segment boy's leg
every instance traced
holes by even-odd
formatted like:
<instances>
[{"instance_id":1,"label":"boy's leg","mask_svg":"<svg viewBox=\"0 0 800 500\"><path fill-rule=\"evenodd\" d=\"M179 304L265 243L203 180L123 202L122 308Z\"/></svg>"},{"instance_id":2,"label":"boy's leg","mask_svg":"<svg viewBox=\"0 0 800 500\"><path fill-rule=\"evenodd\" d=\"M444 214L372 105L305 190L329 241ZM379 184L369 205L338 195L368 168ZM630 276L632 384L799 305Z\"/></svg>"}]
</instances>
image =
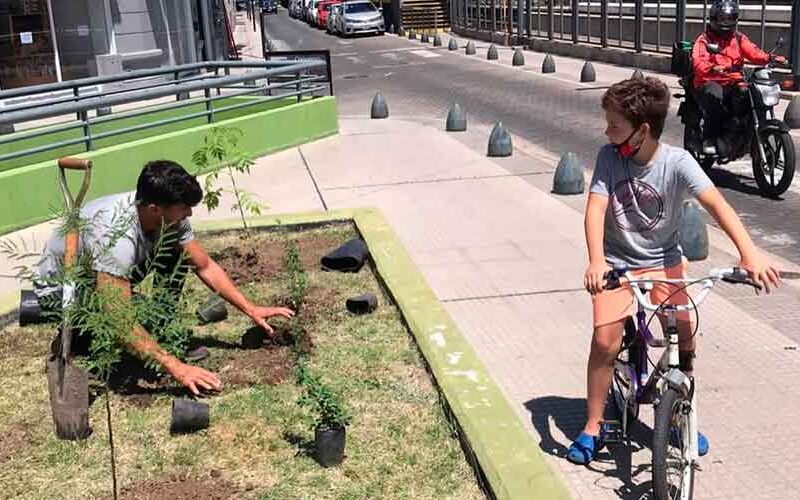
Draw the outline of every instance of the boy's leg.
<instances>
[{"instance_id":1,"label":"boy's leg","mask_svg":"<svg viewBox=\"0 0 800 500\"><path fill-rule=\"evenodd\" d=\"M597 437L600 433L600 429L608 393L612 381L614 361L618 355L621 345L625 319L596 327L593 334L589 359L587 367L587 421L583 432Z\"/></svg>"}]
</instances>

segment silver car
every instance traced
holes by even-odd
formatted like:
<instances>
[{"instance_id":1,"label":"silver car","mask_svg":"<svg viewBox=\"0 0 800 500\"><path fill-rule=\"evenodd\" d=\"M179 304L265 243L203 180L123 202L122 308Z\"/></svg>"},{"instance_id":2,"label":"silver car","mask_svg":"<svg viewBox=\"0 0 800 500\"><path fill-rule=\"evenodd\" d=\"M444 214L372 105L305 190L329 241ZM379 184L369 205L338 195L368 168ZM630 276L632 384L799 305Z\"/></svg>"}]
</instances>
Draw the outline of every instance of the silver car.
<instances>
[{"instance_id":1,"label":"silver car","mask_svg":"<svg viewBox=\"0 0 800 500\"><path fill-rule=\"evenodd\" d=\"M385 30L382 9L377 8L368 0L356 0L354 1L347 1L342 4L340 13L336 16L335 27L334 31L346 36L363 33L376 33L382 36Z\"/></svg>"}]
</instances>

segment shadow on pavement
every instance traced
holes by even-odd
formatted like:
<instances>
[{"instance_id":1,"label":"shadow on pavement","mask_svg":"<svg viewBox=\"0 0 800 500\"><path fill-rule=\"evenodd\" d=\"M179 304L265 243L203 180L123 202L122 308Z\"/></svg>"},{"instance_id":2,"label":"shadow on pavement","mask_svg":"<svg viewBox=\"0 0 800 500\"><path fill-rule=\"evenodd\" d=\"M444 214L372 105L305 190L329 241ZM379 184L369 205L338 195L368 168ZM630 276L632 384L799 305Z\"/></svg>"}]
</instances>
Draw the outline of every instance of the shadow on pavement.
<instances>
[{"instance_id":1,"label":"shadow on pavement","mask_svg":"<svg viewBox=\"0 0 800 500\"><path fill-rule=\"evenodd\" d=\"M652 429L640 422L636 422L632 429L630 446L623 442L606 446L586 468L598 474L595 484L600 488L612 489L622 500L643 500L651 498L650 462L633 466L631 453L643 451L652 440ZM541 451L565 460L570 443L582 431L586 418L586 402L584 398L572 398L557 396L545 396L530 400L524 405L531 415L531 421L541 440L539 444ZM552 429L553 424L570 441L560 442L553 434ZM607 478L617 480L608 484Z\"/></svg>"}]
</instances>

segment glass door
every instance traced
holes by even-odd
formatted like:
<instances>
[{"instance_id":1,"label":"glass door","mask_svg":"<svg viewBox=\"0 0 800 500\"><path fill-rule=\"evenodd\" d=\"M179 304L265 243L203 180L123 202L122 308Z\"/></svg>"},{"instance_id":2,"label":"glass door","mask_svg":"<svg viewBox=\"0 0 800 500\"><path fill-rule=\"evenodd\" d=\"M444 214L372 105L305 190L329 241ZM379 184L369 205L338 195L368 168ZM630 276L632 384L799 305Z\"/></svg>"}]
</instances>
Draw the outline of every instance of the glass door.
<instances>
[{"instance_id":1,"label":"glass door","mask_svg":"<svg viewBox=\"0 0 800 500\"><path fill-rule=\"evenodd\" d=\"M55 82L57 81L57 76L54 44L52 39L47 0L0 0L0 88L5 89Z\"/></svg>"}]
</instances>

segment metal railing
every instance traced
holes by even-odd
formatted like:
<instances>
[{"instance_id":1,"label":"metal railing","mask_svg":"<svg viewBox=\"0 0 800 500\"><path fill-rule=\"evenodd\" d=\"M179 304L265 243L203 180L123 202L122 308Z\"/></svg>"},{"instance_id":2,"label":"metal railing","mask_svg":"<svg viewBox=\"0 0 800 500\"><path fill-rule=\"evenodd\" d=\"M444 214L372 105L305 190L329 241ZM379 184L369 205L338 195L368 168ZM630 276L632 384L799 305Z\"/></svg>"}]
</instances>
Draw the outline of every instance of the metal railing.
<instances>
[{"instance_id":1,"label":"metal railing","mask_svg":"<svg viewBox=\"0 0 800 500\"><path fill-rule=\"evenodd\" d=\"M204 117L207 123L214 123L218 114L293 96L298 100L332 94L330 57L323 58L296 58L283 60L213 61L130 72L118 75L81 79L57 83L0 91L0 100L5 104L0 109L0 127L75 114L76 119L19 131L0 137L0 146L80 129L84 132L79 137L49 142L25 149L0 154L0 162L83 143L85 151L92 151L96 140ZM202 111L191 111L134 125L111 128L98 126L129 118L140 117L193 106L202 105ZM131 105L131 109L110 113L111 106ZM164 103L163 97L177 97L176 101ZM252 95L252 99L232 100L232 98ZM202 96L190 97L192 92L202 92ZM89 111L97 111L96 116L90 118ZM153 105L147 101L162 100Z\"/></svg>"},{"instance_id":2,"label":"metal railing","mask_svg":"<svg viewBox=\"0 0 800 500\"><path fill-rule=\"evenodd\" d=\"M670 53L675 39L693 40L705 29L711 0L695 1L634 0L628 1L588 0L450 0L451 24L456 28L511 35L521 42L534 38L539 38L605 47L630 49L639 52ZM784 34L786 45L777 52L789 56L790 39L797 39L800 46L800 26L793 26L791 20L793 4L800 10L800 3L796 0L741 0L739 29L761 47L772 48L780 34ZM800 62L793 60L796 69Z\"/></svg>"}]
</instances>

